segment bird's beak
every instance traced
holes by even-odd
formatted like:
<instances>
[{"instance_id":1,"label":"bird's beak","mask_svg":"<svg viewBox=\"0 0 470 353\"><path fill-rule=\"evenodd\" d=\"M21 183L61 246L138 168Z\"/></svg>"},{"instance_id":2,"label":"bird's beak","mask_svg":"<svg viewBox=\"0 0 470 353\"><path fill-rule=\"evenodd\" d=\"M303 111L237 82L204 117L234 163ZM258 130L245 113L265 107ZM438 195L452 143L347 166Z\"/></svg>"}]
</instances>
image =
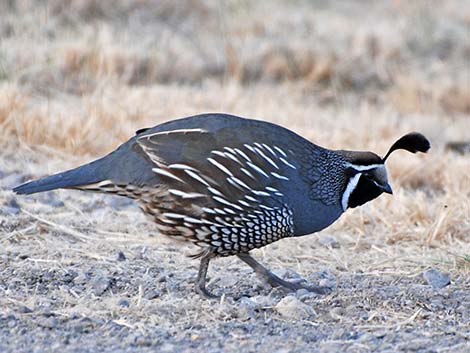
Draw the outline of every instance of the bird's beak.
<instances>
[{"instance_id":1,"label":"bird's beak","mask_svg":"<svg viewBox=\"0 0 470 353\"><path fill-rule=\"evenodd\" d=\"M391 187L387 182L386 184L381 186L381 187L383 191L383 192L393 195L393 191Z\"/></svg>"}]
</instances>

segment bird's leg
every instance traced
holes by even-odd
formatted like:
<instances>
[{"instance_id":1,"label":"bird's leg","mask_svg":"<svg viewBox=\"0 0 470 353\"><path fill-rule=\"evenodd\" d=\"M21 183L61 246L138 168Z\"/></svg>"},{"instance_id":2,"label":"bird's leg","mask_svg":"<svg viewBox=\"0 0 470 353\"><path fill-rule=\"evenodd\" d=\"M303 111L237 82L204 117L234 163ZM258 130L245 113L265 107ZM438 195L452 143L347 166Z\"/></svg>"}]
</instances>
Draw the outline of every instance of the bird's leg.
<instances>
[{"instance_id":1,"label":"bird's leg","mask_svg":"<svg viewBox=\"0 0 470 353\"><path fill-rule=\"evenodd\" d=\"M206 288L206 277L209 264L210 260L213 256L211 253L206 253L208 254L203 255L201 259L200 265L196 282L196 291L202 296L209 299L215 299L219 297L209 292Z\"/></svg>"},{"instance_id":2,"label":"bird's leg","mask_svg":"<svg viewBox=\"0 0 470 353\"><path fill-rule=\"evenodd\" d=\"M320 294L327 294L332 291L329 287L319 286L309 286L298 283L285 281L271 272L258 262L250 255L247 253L243 253L237 255L240 259L250 266L255 272L258 275L265 281L273 287L282 287L291 291L295 291L299 289L305 289L312 292Z\"/></svg>"}]
</instances>

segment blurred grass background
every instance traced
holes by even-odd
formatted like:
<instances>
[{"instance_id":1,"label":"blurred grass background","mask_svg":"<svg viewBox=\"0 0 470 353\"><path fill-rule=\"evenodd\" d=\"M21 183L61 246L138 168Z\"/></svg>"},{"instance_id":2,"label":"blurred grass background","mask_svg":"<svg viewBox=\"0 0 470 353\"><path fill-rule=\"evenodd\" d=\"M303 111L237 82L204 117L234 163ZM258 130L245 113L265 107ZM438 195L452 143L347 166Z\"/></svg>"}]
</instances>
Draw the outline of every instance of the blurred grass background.
<instances>
[{"instance_id":1,"label":"blurred grass background","mask_svg":"<svg viewBox=\"0 0 470 353\"><path fill-rule=\"evenodd\" d=\"M355 147L381 136L395 138L397 132L365 131L356 123L374 110L385 111L385 129L418 115L431 124L449 129L464 116L467 125L470 112L470 11L467 1L289 1L197 0L177 1L123 0L110 2L96 0L0 1L0 122L4 140L18 139L28 144L44 144L74 153L102 153L114 147L140 126L179 116L213 110L227 111L316 129L312 136L319 142L336 142L330 136L349 127ZM107 138L100 138L104 130Z\"/></svg>"}]
</instances>

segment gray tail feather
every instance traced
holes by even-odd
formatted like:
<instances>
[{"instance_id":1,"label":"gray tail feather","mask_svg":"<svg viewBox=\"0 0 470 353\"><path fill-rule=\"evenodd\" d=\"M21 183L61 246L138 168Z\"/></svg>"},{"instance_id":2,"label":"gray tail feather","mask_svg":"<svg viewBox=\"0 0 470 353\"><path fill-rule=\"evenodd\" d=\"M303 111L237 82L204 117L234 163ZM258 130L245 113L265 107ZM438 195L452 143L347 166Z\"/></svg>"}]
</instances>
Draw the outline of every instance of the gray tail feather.
<instances>
[{"instance_id":1,"label":"gray tail feather","mask_svg":"<svg viewBox=\"0 0 470 353\"><path fill-rule=\"evenodd\" d=\"M13 191L18 194L30 194L62 188L72 188L101 181L102 179L97 176L96 169L93 165L95 163L92 163L67 171L59 173L36 180L25 183L14 188Z\"/></svg>"}]
</instances>

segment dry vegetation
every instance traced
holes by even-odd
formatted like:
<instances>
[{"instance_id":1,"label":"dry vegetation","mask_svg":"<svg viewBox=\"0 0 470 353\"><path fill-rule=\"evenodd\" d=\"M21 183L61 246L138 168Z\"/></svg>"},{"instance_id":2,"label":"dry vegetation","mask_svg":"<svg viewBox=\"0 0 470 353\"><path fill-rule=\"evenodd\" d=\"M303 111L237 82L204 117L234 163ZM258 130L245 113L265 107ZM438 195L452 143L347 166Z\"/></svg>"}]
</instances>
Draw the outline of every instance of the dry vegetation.
<instances>
[{"instance_id":1,"label":"dry vegetation","mask_svg":"<svg viewBox=\"0 0 470 353\"><path fill-rule=\"evenodd\" d=\"M152 351L253 351L262 352L368 350L468 351L470 336L470 158L445 147L452 142L470 142L470 8L466 1L363 1L359 2L202 0L175 1L123 0L110 2L94 0L0 1L0 351L54 350L129 351L138 347ZM278 308L284 294L261 286L237 259L217 260L211 270L214 288L237 294L248 293L258 299L215 303L193 298L192 283L198 263L181 255L179 246L155 234L151 223L127 202L97 195L60 191L29 197L16 197L9 189L20 181L68 168L112 150L139 129L172 118L208 111L220 111L265 119L287 126L317 143L332 148L373 150L381 155L398 136L415 129L430 137L432 149L428 155L395 154L387 165L395 193L346 214L334 226L317 235L282 241L254 254L275 270L290 268L313 281L323 274L336 277L338 289L326 298L297 294L307 311L290 316ZM432 266L451 275L451 285L439 290L426 285L421 273Z\"/></svg>"}]
</instances>

